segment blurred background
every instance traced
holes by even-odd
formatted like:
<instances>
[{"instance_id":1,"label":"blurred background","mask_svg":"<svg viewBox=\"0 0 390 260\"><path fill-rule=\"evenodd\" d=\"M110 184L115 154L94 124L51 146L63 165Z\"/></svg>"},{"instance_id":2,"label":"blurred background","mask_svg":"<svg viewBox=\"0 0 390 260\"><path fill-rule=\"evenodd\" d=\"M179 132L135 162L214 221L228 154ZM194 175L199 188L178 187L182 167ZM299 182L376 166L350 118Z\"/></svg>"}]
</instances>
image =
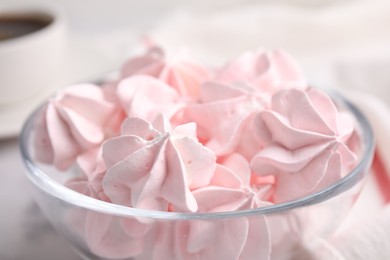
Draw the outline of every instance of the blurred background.
<instances>
[{"instance_id":1,"label":"blurred background","mask_svg":"<svg viewBox=\"0 0 390 260\"><path fill-rule=\"evenodd\" d=\"M183 46L191 50L196 58L210 63L220 63L236 55L244 50L254 49L260 46L267 48L283 48L292 54L303 66L311 80L323 84L335 84L340 82L345 86L366 90L366 87L359 84L360 79L351 79L351 74L355 74L355 70L366 70L368 62L379 83L384 76L378 71L378 67L383 67L390 56L390 3L385 0L218 0L211 1L201 0L180 1L176 0L147 0L141 1L129 0L101 1L85 0L81 1L71 0L1 0L1 4L37 6L53 6L61 11L65 18L74 60L79 59L80 66L76 79L119 67L123 60L136 50L142 37L149 36L171 50ZM370 88L374 93L390 102L390 96L381 88ZM337 72L332 70L337 67Z\"/></svg>"},{"instance_id":2,"label":"blurred background","mask_svg":"<svg viewBox=\"0 0 390 260\"><path fill-rule=\"evenodd\" d=\"M0 191L0 260L27 259L78 259L76 255L68 248L43 217L36 205L28 195L28 184L24 174L24 170L18 154L17 136L24 119L38 103L63 85L92 78L117 69L125 59L142 48L142 40L146 37L153 39L164 47L173 50L183 46L189 49L195 59L212 64L220 64L246 50L260 47L285 49L301 63L312 85L331 86L344 91L352 90L367 93L381 100L386 107L390 102L390 2L385 0L213 0L114 0L110 1L94 0L0 0L0 12L4 6L48 6L59 10L65 22L67 34L66 38L68 66L63 69L62 82L45 92L39 93L31 99L0 106L0 170L0 182L4 186Z\"/></svg>"}]
</instances>

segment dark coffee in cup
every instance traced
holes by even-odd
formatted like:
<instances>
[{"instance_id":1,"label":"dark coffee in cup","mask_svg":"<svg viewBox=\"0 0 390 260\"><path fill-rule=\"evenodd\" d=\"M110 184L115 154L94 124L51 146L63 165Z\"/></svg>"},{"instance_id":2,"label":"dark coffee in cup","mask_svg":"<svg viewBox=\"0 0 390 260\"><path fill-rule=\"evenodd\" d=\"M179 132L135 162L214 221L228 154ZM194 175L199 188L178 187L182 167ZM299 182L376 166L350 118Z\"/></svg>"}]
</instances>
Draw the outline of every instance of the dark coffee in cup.
<instances>
[{"instance_id":1,"label":"dark coffee in cup","mask_svg":"<svg viewBox=\"0 0 390 260\"><path fill-rule=\"evenodd\" d=\"M33 33L42 29L46 27L53 22L53 18L47 15L41 14L2 14L0 11L0 41L2 41L20 37L26 35Z\"/></svg>"}]
</instances>

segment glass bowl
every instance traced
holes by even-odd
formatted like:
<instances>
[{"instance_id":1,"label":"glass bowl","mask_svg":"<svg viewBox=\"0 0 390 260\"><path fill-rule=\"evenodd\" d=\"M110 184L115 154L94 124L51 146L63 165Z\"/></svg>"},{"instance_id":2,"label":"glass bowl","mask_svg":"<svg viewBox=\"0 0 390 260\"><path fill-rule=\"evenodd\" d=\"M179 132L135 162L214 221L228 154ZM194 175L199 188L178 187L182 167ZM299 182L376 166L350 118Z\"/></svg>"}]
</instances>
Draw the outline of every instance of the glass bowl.
<instances>
[{"instance_id":1,"label":"glass bowl","mask_svg":"<svg viewBox=\"0 0 390 260\"><path fill-rule=\"evenodd\" d=\"M292 259L300 254L308 247L312 247L335 232L350 211L360 192L366 175L370 169L374 147L373 133L367 120L358 109L341 96L328 91L338 106L350 111L356 120L361 140L362 149L358 164L343 178L319 191L295 200L250 210L213 213L188 213L162 212L138 209L112 204L89 197L74 191L63 185L66 175L57 171L54 167L38 163L34 158L32 144L34 122L39 112L39 108L29 117L25 124L20 137L20 148L28 177L34 185L34 195L37 202L56 230L65 237L75 250L85 259L245 259Z\"/></svg>"}]
</instances>

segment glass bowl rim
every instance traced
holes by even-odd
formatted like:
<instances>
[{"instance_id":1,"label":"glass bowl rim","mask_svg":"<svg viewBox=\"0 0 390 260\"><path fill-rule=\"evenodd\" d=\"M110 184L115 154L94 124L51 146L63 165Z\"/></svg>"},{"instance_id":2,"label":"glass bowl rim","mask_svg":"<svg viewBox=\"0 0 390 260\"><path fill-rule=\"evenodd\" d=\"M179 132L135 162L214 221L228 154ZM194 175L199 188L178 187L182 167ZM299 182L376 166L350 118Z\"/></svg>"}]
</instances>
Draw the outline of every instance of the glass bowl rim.
<instances>
[{"instance_id":1,"label":"glass bowl rim","mask_svg":"<svg viewBox=\"0 0 390 260\"><path fill-rule=\"evenodd\" d=\"M128 217L147 218L165 220L182 220L201 219L205 220L243 217L281 213L292 209L299 208L319 203L332 198L353 186L359 180L364 177L362 173L366 172L371 165L375 144L373 132L368 120L358 108L336 91L327 89L326 91L337 105L341 105L355 117L359 128L364 148L361 153L359 163L345 176L336 182L320 190L297 199L254 209L235 211L204 213L167 212L133 208L99 200L77 192L52 179L41 169L38 166L31 157L28 149L29 137L36 117L43 105L42 105L32 112L25 122L20 134L19 143L20 150L24 164L27 169L27 176L38 188L52 196L71 205L98 212L123 217Z\"/></svg>"}]
</instances>

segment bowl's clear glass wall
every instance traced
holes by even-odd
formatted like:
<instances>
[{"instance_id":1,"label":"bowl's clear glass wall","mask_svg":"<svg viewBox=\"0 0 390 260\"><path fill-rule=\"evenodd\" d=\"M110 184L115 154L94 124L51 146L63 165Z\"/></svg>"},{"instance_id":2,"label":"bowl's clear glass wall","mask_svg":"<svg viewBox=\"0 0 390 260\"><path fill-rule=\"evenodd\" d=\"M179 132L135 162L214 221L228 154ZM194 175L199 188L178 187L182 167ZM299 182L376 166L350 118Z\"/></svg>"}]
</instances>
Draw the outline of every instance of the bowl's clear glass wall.
<instances>
[{"instance_id":1,"label":"bowl's clear glass wall","mask_svg":"<svg viewBox=\"0 0 390 260\"><path fill-rule=\"evenodd\" d=\"M333 234L348 214L361 189L363 178L350 189L326 201L320 203L276 213L215 219L165 220L141 217L124 217L99 212L74 205L57 198L34 186L34 195L40 207L55 228L72 246L84 259L181 259L186 259L185 254L186 243L190 244L189 238L196 239L196 234L192 233L191 228L200 229L216 236L207 236L207 246L211 245L216 251L219 247L225 247L233 241L241 243L249 229L251 233L250 237L260 255L271 245L272 259L291 259L292 255L301 255L307 248L321 246L320 242ZM234 256L235 247L231 245L229 254ZM159 258L162 250L165 254L164 258ZM179 249L174 246L181 245Z\"/></svg>"},{"instance_id":2,"label":"bowl's clear glass wall","mask_svg":"<svg viewBox=\"0 0 390 260\"><path fill-rule=\"evenodd\" d=\"M226 251L230 257L243 250L237 245L242 245L245 237L250 239L244 243L246 247L258 250L259 259L271 247L273 259L290 259L292 255L300 253L307 247L315 247L317 242L330 236L341 224L350 211L360 192L365 174L369 170L373 153L374 143L371 130L365 118L347 103L345 105L355 114L361 131L363 146L363 155L358 166L343 179L321 191L298 200L245 212L235 212L227 214L180 214L160 213L135 210L95 200L67 189L62 184L67 175L59 172L50 166L39 164L33 160L32 141L33 133L34 113L27 122L20 139L22 155L27 168L28 177L34 184L34 195L39 205L53 225L85 259L152 259L174 259L187 258L188 254L194 254L200 250L204 256L213 256L213 252L222 252L228 248L232 251Z\"/></svg>"}]
</instances>

